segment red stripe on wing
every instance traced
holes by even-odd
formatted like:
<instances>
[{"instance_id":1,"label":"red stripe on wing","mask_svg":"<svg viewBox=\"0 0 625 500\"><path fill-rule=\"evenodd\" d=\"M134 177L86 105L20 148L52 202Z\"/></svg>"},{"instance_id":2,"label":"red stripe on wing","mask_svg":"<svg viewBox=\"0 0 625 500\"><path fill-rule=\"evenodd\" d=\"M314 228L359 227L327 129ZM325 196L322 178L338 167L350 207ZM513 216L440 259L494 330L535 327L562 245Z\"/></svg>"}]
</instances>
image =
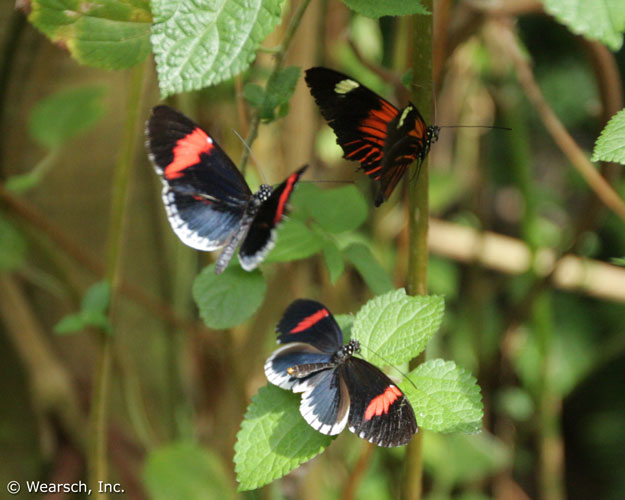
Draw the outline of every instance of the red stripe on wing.
<instances>
[{"instance_id":1,"label":"red stripe on wing","mask_svg":"<svg viewBox=\"0 0 625 500\"><path fill-rule=\"evenodd\" d=\"M205 153L209 153L213 146L212 140L201 128L197 128L183 138L177 141L176 145L173 149L173 161L165 168L164 175L166 179L170 180L178 178L183 176L183 171L187 168L200 162L200 154Z\"/></svg>"},{"instance_id":2,"label":"red stripe on wing","mask_svg":"<svg viewBox=\"0 0 625 500\"><path fill-rule=\"evenodd\" d=\"M283 215L285 208L285 206L293 190L294 185L298 178L301 172L295 172L289 176L284 190L281 194L279 198L278 205L274 219L274 224L279 223Z\"/></svg>"},{"instance_id":3,"label":"red stripe on wing","mask_svg":"<svg viewBox=\"0 0 625 500\"><path fill-rule=\"evenodd\" d=\"M330 314L328 310L324 308L301 320L294 328L288 332L292 334L297 333L306 330L323 319L329 316Z\"/></svg>"},{"instance_id":4,"label":"red stripe on wing","mask_svg":"<svg viewBox=\"0 0 625 500\"><path fill-rule=\"evenodd\" d=\"M388 413L390 406L403 394L395 385L389 385L382 394L372 399L365 411L364 420L366 421L370 420L374 416L379 416Z\"/></svg>"}]
</instances>

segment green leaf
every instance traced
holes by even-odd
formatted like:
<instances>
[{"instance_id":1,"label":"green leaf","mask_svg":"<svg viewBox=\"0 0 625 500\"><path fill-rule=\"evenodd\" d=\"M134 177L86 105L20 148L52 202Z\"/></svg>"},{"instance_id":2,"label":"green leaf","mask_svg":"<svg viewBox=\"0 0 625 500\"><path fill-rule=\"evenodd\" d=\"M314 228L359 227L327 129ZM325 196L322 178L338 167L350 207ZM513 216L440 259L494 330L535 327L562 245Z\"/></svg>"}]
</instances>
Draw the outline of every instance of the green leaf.
<instances>
[{"instance_id":1,"label":"green leaf","mask_svg":"<svg viewBox=\"0 0 625 500\"><path fill-rule=\"evenodd\" d=\"M425 349L427 343L438 329L442 320L444 308L444 299L439 296L410 296L406 294L404 289L398 289L372 299L358 312L354 321L353 336L360 341L363 346L372 353L376 353L380 356L370 355L369 351L364 353L367 359L373 363L379 365L381 356L389 363L400 364L416 357Z\"/></svg>"},{"instance_id":2,"label":"green leaf","mask_svg":"<svg viewBox=\"0 0 625 500\"><path fill-rule=\"evenodd\" d=\"M26 242L22 235L15 227L15 226L0 214L0 233L1 237L0 246L0 271L12 270L18 268L23 262L27 248Z\"/></svg>"},{"instance_id":3,"label":"green leaf","mask_svg":"<svg viewBox=\"0 0 625 500\"><path fill-rule=\"evenodd\" d=\"M110 284L106 281L100 281L91 286L84 295L82 302L82 311L91 311L104 313L108 310L109 302L110 302L111 288Z\"/></svg>"},{"instance_id":4,"label":"green leaf","mask_svg":"<svg viewBox=\"0 0 625 500\"><path fill-rule=\"evenodd\" d=\"M543 0L545 10L570 29L574 34L580 34L589 38L599 40L615 51L621 48L623 41L623 33L625 29L625 8L620 0Z\"/></svg>"},{"instance_id":5,"label":"green leaf","mask_svg":"<svg viewBox=\"0 0 625 500\"><path fill-rule=\"evenodd\" d=\"M225 329L237 325L250 318L262 304L266 290L266 284L262 274L258 270L247 272L237 266L230 265L224 272L219 275L215 274L215 264L204 268L195 280L193 287L193 297L200 311L200 315L208 327L215 329Z\"/></svg>"},{"instance_id":6,"label":"green leaf","mask_svg":"<svg viewBox=\"0 0 625 500\"><path fill-rule=\"evenodd\" d=\"M86 326L81 313L76 313L67 315L60 320L53 328L54 332L59 335L64 335L77 333L83 330Z\"/></svg>"},{"instance_id":7,"label":"green leaf","mask_svg":"<svg viewBox=\"0 0 625 500\"><path fill-rule=\"evenodd\" d=\"M323 252L324 258L330 277L330 281L333 285L339 277L343 274L345 267L343 258L339 249L334 242L328 240L323 243Z\"/></svg>"},{"instance_id":8,"label":"green leaf","mask_svg":"<svg viewBox=\"0 0 625 500\"><path fill-rule=\"evenodd\" d=\"M151 20L149 0L33 0L29 20L55 43L68 48L73 57L81 64L104 69L122 69L131 67L143 61L150 52L149 40Z\"/></svg>"},{"instance_id":9,"label":"green leaf","mask_svg":"<svg viewBox=\"0 0 625 500\"><path fill-rule=\"evenodd\" d=\"M174 0L152 0L154 19L151 38L156 61L159 84L162 96L199 89L231 78L248 68L255 57L255 52L261 43L279 22L283 0L198 0L194 2Z\"/></svg>"},{"instance_id":10,"label":"green leaf","mask_svg":"<svg viewBox=\"0 0 625 500\"><path fill-rule=\"evenodd\" d=\"M424 429L444 433L454 432L475 433L481 430L483 414L483 407L481 399L480 389L475 378L468 371L456 366L455 362L437 359L424 362L412 371L408 376L412 384L405 380L400 386L412 404L417 420L418 425Z\"/></svg>"},{"instance_id":11,"label":"green leaf","mask_svg":"<svg viewBox=\"0 0 625 500\"><path fill-rule=\"evenodd\" d=\"M375 258L367 246L361 243L353 243L343 250L343 257L352 264L364 280L373 293L377 295L385 293L394 288L391 280L388 274Z\"/></svg>"},{"instance_id":12,"label":"green leaf","mask_svg":"<svg viewBox=\"0 0 625 500\"><path fill-rule=\"evenodd\" d=\"M618 266L625 267L625 257L615 257L611 259L611 263Z\"/></svg>"},{"instance_id":13,"label":"green leaf","mask_svg":"<svg viewBox=\"0 0 625 500\"><path fill-rule=\"evenodd\" d=\"M258 85L251 83L247 84L244 88L244 96L252 106L260 109L260 118L266 121L273 121L276 117L276 109L280 117L280 107L287 105L295 89L296 84L301 72L301 68L292 66L283 69L279 71L268 81L266 90L264 90Z\"/></svg>"},{"instance_id":14,"label":"green leaf","mask_svg":"<svg viewBox=\"0 0 625 500\"><path fill-rule=\"evenodd\" d=\"M306 258L320 251L323 243L321 236L311 230L302 222L296 219L290 218L278 227L276 245L268 255L265 260L267 262L282 262L298 260Z\"/></svg>"},{"instance_id":15,"label":"green leaf","mask_svg":"<svg viewBox=\"0 0 625 500\"><path fill-rule=\"evenodd\" d=\"M322 190L313 184L308 184L298 189L298 202L302 205L309 215L315 219L323 229L331 233L339 233L354 230L365 222L368 212L368 205L360 192L354 185L350 185L332 189Z\"/></svg>"},{"instance_id":16,"label":"green leaf","mask_svg":"<svg viewBox=\"0 0 625 500\"><path fill-rule=\"evenodd\" d=\"M235 470L239 483L239 491L256 489L288 473L302 463L307 461L323 451L332 441L333 437L324 435L314 430L301 416L299 412L300 395L284 390L272 385L261 388L253 398L242 423L235 446Z\"/></svg>"},{"instance_id":17,"label":"green leaf","mask_svg":"<svg viewBox=\"0 0 625 500\"><path fill-rule=\"evenodd\" d=\"M421 4L418 0L386 0L382 1L378 0L343 0L344 3L351 9L363 15L374 18L378 18L384 16L400 16L416 14L430 14Z\"/></svg>"},{"instance_id":18,"label":"green leaf","mask_svg":"<svg viewBox=\"0 0 625 500\"><path fill-rule=\"evenodd\" d=\"M62 90L41 100L35 105L30 114L28 123L29 131L33 138L43 146L51 149L59 146L74 136L89 129L101 118L105 110L103 100L105 88L101 86L93 86Z\"/></svg>"},{"instance_id":19,"label":"green leaf","mask_svg":"<svg viewBox=\"0 0 625 500\"><path fill-rule=\"evenodd\" d=\"M625 108L613 116L603 130L595 145L592 157L592 161L600 161L617 162L625 165Z\"/></svg>"},{"instance_id":20,"label":"green leaf","mask_svg":"<svg viewBox=\"0 0 625 500\"><path fill-rule=\"evenodd\" d=\"M17 194L22 194L32 189L40 184L42 177L39 172L34 171L21 174L13 175L6 179L5 186L4 186L7 190Z\"/></svg>"},{"instance_id":21,"label":"green leaf","mask_svg":"<svg viewBox=\"0 0 625 500\"><path fill-rule=\"evenodd\" d=\"M167 445L152 451L147 458L143 472L143 479L151 500L199 500L212 498L227 499L234 498L235 494L227 478L228 474L217 455L193 443L180 442Z\"/></svg>"}]
</instances>

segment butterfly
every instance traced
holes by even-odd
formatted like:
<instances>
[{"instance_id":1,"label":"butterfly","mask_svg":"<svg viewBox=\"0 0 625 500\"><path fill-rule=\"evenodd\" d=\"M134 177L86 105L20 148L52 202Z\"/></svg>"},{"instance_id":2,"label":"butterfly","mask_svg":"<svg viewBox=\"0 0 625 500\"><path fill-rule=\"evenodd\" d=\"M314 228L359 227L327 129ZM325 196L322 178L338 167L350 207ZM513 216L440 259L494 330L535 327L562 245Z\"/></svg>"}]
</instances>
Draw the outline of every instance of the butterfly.
<instances>
[{"instance_id":1,"label":"butterfly","mask_svg":"<svg viewBox=\"0 0 625 500\"><path fill-rule=\"evenodd\" d=\"M239 260L242 268L248 271L255 269L275 245L276 230L287 212L287 204L300 177L308 166L303 166L275 188L262 183L257 193L252 193L243 176L232 161L209 134L189 118L170 107L162 105L154 107L146 125L146 144L148 155L163 183L162 197L171 227L184 244L199 250L210 251L225 247L216 263L216 274L221 273L227 266L239 244Z\"/></svg>"},{"instance_id":2,"label":"butterfly","mask_svg":"<svg viewBox=\"0 0 625 500\"><path fill-rule=\"evenodd\" d=\"M375 206L379 206L390 197L397 184L409 166L415 161L423 162L432 144L437 141L440 128L436 126L427 126L423 118L414 104L410 103L404 108L400 110L359 82L344 74L324 67L316 67L306 70L305 80L322 114L334 131L346 159L358 161L366 174L381 184L375 200Z\"/></svg>"},{"instance_id":3,"label":"butterfly","mask_svg":"<svg viewBox=\"0 0 625 500\"><path fill-rule=\"evenodd\" d=\"M393 381L374 365L354 355L360 352L360 343L354 339L344 346L342 332L333 316L323 304L309 299L298 299L289 306L277 326L278 343L287 344L273 353L265 362L264 371L269 382L282 388L302 394L299 410L303 418L316 430L327 435L337 435L348 425L350 431L378 446L389 447L406 445L417 431L417 425L413 409L406 397Z\"/></svg>"}]
</instances>

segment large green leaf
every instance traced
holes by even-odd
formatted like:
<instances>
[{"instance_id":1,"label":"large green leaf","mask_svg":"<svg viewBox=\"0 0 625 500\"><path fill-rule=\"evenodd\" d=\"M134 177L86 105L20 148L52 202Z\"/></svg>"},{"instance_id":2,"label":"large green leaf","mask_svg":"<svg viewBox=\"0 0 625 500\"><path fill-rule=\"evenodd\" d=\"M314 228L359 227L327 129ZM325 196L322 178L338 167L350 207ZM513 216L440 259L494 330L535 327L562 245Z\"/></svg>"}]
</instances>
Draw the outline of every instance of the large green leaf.
<instances>
[{"instance_id":1,"label":"large green leaf","mask_svg":"<svg viewBox=\"0 0 625 500\"><path fill-rule=\"evenodd\" d=\"M546 11L568 27L573 33L580 34L592 39L599 40L615 51L620 49L623 43L623 33L625 29L625 5L622 0L542 0Z\"/></svg>"},{"instance_id":2,"label":"large green leaf","mask_svg":"<svg viewBox=\"0 0 625 500\"><path fill-rule=\"evenodd\" d=\"M333 438L315 431L301 416L299 412L300 395L289 392L272 385L260 389L258 394L254 396L242 423L235 446L235 468L240 491L258 488L288 473L300 464L309 460L324 450L331 442Z\"/></svg>"},{"instance_id":3,"label":"large green leaf","mask_svg":"<svg viewBox=\"0 0 625 500\"><path fill-rule=\"evenodd\" d=\"M345 259L351 263L362 277L371 291L375 294L383 294L393 289L393 284L388 274L373 255L367 246L361 243L357 242L351 244L343 250L343 255Z\"/></svg>"},{"instance_id":4,"label":"large green leaf","mask_svg":"<svg viewBox=\"0 0 625 500\"><path fill-rule=\"evenodd\" d=\"M276 245L268 255L265 260L267 262L282 262L298 260L306 258L316 253L320 250L323 243L322 237L310 229L302 222L296 219L290 218L281 224L277 231Z\"/></svg>"},{"instance_id":5,"label":"large green leaf","mask_svg":"<svg viewBox=\"0 0 625 500\"><path fill-rule=\"evenodd\" d=\"M305 184L300 187L298 194L298 203L303 206L309 215L316 220L323 229L332 233L339 233L356 229L365 222L368 212L368 206L359 190L353 185L323 190L312 184Z\"/></svg>"},{"instance_id":6,"label":"large green leaf","mask_svg":"<svg viewBox=\"0 0 625 500\"><path fill-rule=\"evenodd\" d=\"M288 103L295 89L296 84L301 72L301 68L292 66L280 70L268 80L266 90L254 83L248 83L244 88L244 96L252 106L260 109L260 118L265 121L271 121L278 117L284 116L288 111Z\"/></svg>"},{"instance_id":7,"label":"large green leaf","mask_svg":"<svg viewBox=\"0 0 625 500\"><path fill-rule=\"evenodd\" d=\"M592 161L600 161L617 162L625 165L625 108L613 116L608 123L597 140L593 152Z\"/></svg>"},{"instance_id":8,"label":"large green leaf","mask_svg":"<svg viewBox=\"0 0 625 500\"><path fill-rule=\"evenodd\" d=\"M424 429L440 432L458 432L473 433L481 431L483 412L480 389L475 378L468 371L456 366L453 362L440 359L434 359L421 364L408 375L410 382L405 380L400 386L410 401L414 409L418 425Z\"/></svg>"},{"instance_id":9,"label":"large green leaf","mask_svg":"<svg viewBox=\"0 0 625 500\"><path fill-rule=\"evenodd\" d=\"M202 88L229 79L245 70L255 58L255 52L266 36L273 30L280 20L281 8L284 0L197 0L193 1L167 0L152 0L154 20L151 38L156 61L160 89L163 96Z\"/></svg>"},{"instance_id":10,"label":"large green leaf","mask_svg":"<svg viewBox=\"0 0 625 500\"><path fill-rule=\"evenodd\" d=\"M74 58L82 64L105 69L120 69L132 67L145 59L150 51L149 37L150 33L151 17L148 0L33 0L30 21L54 42L67 47Z\"/></svg>"},{"instance_id":11,"label":"large green leaf","mask_svg":"<svg viewBox=\"0 0 625 500\"><path fill-rule=\"evenodd\" d=\"M398 289L372 299L357 313L353 327L353 337L359 340L364 349L363 355L371 362L378 365L387 363L400 364L416 357L425 347L427 343L438 329L442 320L444 308L444 299L439 296L408 296L403 289Z\"/></svg>"},{"instance_id":12,"label":"large green leaf","mask_svg":"<svg viewBox=\"0 0 625 500\"><path fill-rule=\"evenodd\" d=\"M179 500L230 499L236 495L227 478L227 472L217 455L193 443L181 442L167 445L151 451L146 461L143 473L143 479L151 500Z\"/></svg>"},{"instance_id":13,"label":"large green leaf","mask_svg":"<svg viewBox=\"0 0 625 500\"><path fill-rule=\"evenodd\" d=\"M195 280L193 287L193 296L202 318L208 327L216 329L225 329L237 325L250 318L262 304L266 290L266 283L262 275L258 270L247 272L235 265L231 265L220 275L215 274L215 264L205 267Z\"/></svg>"},{"instance_id":14,"label":"large green leaf","mask_svg":"<svg viewBox=\"0 0 625 500\"><path fill-rule=\"evenodd\" d=\"M342 0L350 9L369 17L376 18L384 16L399 16L417 14L428 14L428 11L421 4L418 0Z\"/></svg>"}]
</instances>

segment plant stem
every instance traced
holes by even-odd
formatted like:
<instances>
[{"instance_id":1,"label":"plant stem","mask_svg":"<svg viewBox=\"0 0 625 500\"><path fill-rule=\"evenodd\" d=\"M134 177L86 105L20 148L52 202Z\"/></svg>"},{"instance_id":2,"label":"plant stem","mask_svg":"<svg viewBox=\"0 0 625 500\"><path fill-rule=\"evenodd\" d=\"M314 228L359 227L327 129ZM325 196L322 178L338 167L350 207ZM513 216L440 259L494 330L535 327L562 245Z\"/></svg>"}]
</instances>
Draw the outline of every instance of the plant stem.
<instances>
[{"instance_id":1,"label":"plant stem","mask_svg":"<svg viewBox=\"0 0 625 500\"><path fill-rule=\"evenodd\" d=\"M429 206L428 202L429 172L429 161L427 157L421 166L420 174L409 187L409 242L407 288L408 293L412 295L423 295L427 293L427 274L428 252L427 245ZM433 103L433 72L432 49L433 24L431 15L417 15L413 17L414 27L413 65L414 83L413 99L427 123L431 123ZM421 498L422 488L422 446L423 432L421 429L406 448L405 468L401 486L401 500L416 500ZM424 361L426 355L424 353L410 362L411 369ZM422 2L426 9L433 13L433 0L426 0Z\"/></svg>"},{"instance_id":2,"label":"plant stem","mask_svg":"<svg viewBox=\"0 0 625 500\"><path fill-rule=\"evenodd\" d=\"M294 36L304 14L311 0L303 0L291 18L283 40L275 54L275 63L267 82L266 88L268 88L271 82L278 77L278 73L283 66L288 48ZM249 158L251 146L258 134L258 128L260 124L260 107L255 109L250 120L249 131L245 141L248 147L244 149L239 165L240 170L244 175Z\"/></svg>"},{"instance_id":3,"label":"plant stem","mask_svg":"<svg viewBox=\"0 0 625 500\"><path fill-rule=\"evenodd\" d=\"M124 217L131 166L134 160L136 143L136 134L145 64L141 64L131 70L128 97L126 105L127 112L122 140L120 156L115 167L108 238L107 264L105 278L111 285L111 305L109 313L111 319L114 308L116 293L119 286L119 261ZM93 384L90 420L90 443L88 462L88 477L90 487L95 494L95 498L102 500L107 498L106 493L99 493L98 481L106 481L108 476L107 449L107 417L113 346L113 336L103 331L99 331L99 350L97 366Z\"/></svg>"}]
</instances>

